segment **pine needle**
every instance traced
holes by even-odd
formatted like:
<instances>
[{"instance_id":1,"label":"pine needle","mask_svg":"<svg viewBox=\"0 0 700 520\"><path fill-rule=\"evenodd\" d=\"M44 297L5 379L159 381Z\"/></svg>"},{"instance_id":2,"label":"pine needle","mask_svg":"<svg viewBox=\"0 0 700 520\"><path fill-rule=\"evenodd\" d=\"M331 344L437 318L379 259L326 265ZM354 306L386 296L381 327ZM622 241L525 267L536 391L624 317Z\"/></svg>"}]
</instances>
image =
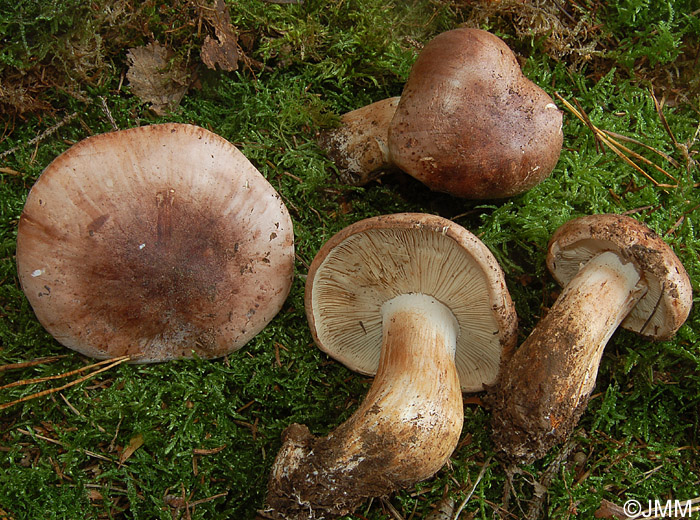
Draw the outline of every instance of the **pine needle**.
<instances>
[{"instance_id":1,"label":"pine needle","mask_svg":"<svg viewBox=\"0 0 700 520\"><path fill-rule=\"evenodd\" d=\"M123 357L113 358L79 368L71 371L56 375L32 379L20 380L0 387L0 390L4 390L18 386L22 386L40 383L52 380L62 379L85 371L93 368L114 362L120 360L128 360L130 356L121 356ZM24 365L28 367L33 365Z\"/></svg>"},{"instance_id":2,"label":"pine needle","mask_svg":"<svg viewBox=\"0 0 700 520\"><path fill-rule=\"evenodd\" d=\"M454 515L453 520L457 520L462 511L469 501L473 495L477 487L484 475L490 464L491 458L490 456L483 465L471 490L467 496L460 505Z\"/></svg>"},{"instance_id":3,"label":"pine needle","mask_svg":"<svg viewBox=\"0 0 700 520\"><path fill-rule=\"evenodd\" d=\"M118 358L114 358L91 366L96 366L100 364L109 363L108 365L77 379L59 387L53 388L32 394L10 402L2 404L0 404L0 410L3 410L24 402L49 395L66 389L81 383L97 375L123 363L131 359L129 356L125 356ZM80 370L76 371L73 371L67 374L79 372ZM62 377L66 377L65 373Z\"/></svg>"},{"instance_id":4,"label":"pine needle","mask_svg":"<svg viewBox=\"0 0 700 520\"><path fill-rule=\"evenodd\" d=\"M575 107L555 91L555 95L566 107L570 111L592 131L596 140L596 147L600 142L608 146L617 156L650 181L657 187L664 188L678 188L678 180L664 169L636 152L635 152L619 142L620 140L624 140L632 142L638 142L630 138L621 138L620 134L615 133L602 130L593 124L583 110ZM675 184L670 184L660 183L649 174L630 158L630 156L640 161L653 167L673 181ZM667 159L667 155L647 145L643 145L648 149L652 150L661 156Z\"/></svg>"},{"instance_id":5,"label":"pine needle","mask_svg":"<svg viewBox=\"0 0 700 520\"><path fill-rule=\"evenodd\" d=\"M58 360L66 356L50 356L48 357L40 358L29 361L24 362L0 365L0 372L19 369L29 368L37 365L50 363Z\"/></svg>"}]
</instances>

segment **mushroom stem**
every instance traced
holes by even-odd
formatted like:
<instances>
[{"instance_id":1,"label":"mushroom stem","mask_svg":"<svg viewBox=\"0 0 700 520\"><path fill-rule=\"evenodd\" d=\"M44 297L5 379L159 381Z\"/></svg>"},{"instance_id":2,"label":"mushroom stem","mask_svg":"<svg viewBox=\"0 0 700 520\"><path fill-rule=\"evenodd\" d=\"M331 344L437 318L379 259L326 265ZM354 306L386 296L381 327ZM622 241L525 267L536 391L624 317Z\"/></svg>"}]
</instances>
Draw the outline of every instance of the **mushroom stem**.
<instances>
[{"instance_id":1,"label":"mushroom stem","mask_svg":"<svg viewBox=\"0 0 700 520\"><path fill-rule=\"evenodd\" d=\"M353 415L325 438L314 438L305 426L296 424L289 427L283 435L284 442L272 469L267 500L269 508L262 513L270 518L299 519L329 518L350 513L368 497L381 496L430 477L444 465L458 443L463 421L463 409L460 385L454 362L458 325L454 315L445 305L424 294L404 294L391 299L382 306L383 340L378 372L364 401Z\"/></svg>"},{"instance_id":2,"label":"mushroom stem","mask_svg":"<svg viewBox=\"0 0 700 520\"><path fill-rule=\"evenodd\" d=\"M542 456L554 445L566 438L584 410L595 383L598 369L604 347L618 326L647 291L647 285L633 262L627 262L613 252L603 252L589 260L566 286L545 317L539 322L530 335L507 363L501 373L495 392L492 423L495 444L510 458L523 462L530 462Z\"/></svg>"},{"instance_id":3,"label":"mushroom stem","mask_svg":"<svg viewBox=\"0 0 700 520\"><path fill-rule=\"evenodd\" d=\"M338 128L322 133L319 139L319 144L337 165L342 182L349 185L362 186L377 178L383 171L395 169L391 160L388 145L388 134L389 126L394 115L400 98L393 97L384 99L344 114L341 118L341 124Z\"/></svg>"}]
</instances>

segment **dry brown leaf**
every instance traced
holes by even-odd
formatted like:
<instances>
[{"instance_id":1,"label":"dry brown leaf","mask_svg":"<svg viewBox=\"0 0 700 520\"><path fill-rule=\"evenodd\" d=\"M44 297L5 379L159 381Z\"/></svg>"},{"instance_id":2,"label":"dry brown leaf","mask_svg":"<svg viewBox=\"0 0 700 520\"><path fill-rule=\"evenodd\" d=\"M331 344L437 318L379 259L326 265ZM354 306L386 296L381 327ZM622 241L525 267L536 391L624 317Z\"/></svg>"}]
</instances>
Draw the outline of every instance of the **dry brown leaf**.
<instances>
[{"instance_id":1,"label":"dry brown leaf","mask_svg":"<svg viewBox=\"0 0 700 520\"><path fill-rule=\"evenodd\" d=\"M216 0L214 6L210 8L202 8L202 15L205 20L214 27L216 38L207 35L201 49L201 58L204 64L209 68L215 70L217 65L224 71L234 71L238 69L239 53L239 49L237 37L235 30L231 23L229 10L224 0Z\"/></svg>"},{"instance_id":2,"label":"dry brown leaf","mask_svg":"<svg viewBox=\"0 0 700 520\"><path fill-rule=\"evenodd\" d=\"M152 42L145 46L129 49L127 56L129 63L127 78L134 94L145 103L150 103L153 110L159 115L163 115L176 107L184 96L188 88L189 74L180 63L173 59L174 54L171 50L157 42Z\"/></svg>"},{"instance_id":3,"label":"dry brown leaf","mask_svg":"<svg viewBox=\"0 0 700 520\"><path fill-rule=\"evenodd\" d=\"M128 446L124 449L119 458L119 463L122 464L127 460L143 445L144 441L142 434L138 434L130 439Z\"/></svg>"},{"instance_id":4,"label":"dry brown leaf","mask_svg":"<svg viewBox=\"0 0 700 520\"><path fill-rule=\"evenodd\" d=\"M627 519L628 517L625 513L624 508L610 501L603 499L600 506L594 513L594 518L613 519Z\"/></svg>"}]
</instances>

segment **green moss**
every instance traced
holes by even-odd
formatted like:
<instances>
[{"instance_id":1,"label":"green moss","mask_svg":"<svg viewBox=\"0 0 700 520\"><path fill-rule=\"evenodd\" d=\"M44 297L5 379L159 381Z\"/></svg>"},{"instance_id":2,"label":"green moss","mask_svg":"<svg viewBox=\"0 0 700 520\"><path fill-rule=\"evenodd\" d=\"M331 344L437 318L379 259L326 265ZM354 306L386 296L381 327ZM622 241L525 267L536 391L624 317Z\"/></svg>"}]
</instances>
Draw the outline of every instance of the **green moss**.
<instances>
[{"instance_id":1,"label":"green moss","mask_svg":"<svg viewBox=\"0 0 700 520\"><path fill-rule=\"evenodd\" d=\"M399 94L420 46L437 33L463 23L469 11L460 2L308 1L298 5L258 1L229 3L233 24L253 40L243 51L265 67L242 67L234 73L198 69L197 82L172 114L158 117L134 97L123 78L126 48L147 42L143 27L195 64L204 34L197 34L197 15L190 4L149 2L109 32L92 7L66 0L8 4L0 10L0 33L5 34L0 59L6 70L67 59L56 47L73 31L98 31L69 41L103 41L100 69L78 79L78 91L47 87L40 98L51 110L26 113L3 129L0 178L0 364L58 355L66 356L51 363L0 372L0 383L61 374L91 362L61 346L40 327L19 287L14 257L17 222L30 186L54 157L88 135L155 122L176 121L204 125L237 145L281 194L294 220L297 258L294 285L281 313L243 349L219 361L189 360L150 366L119 366L81 385L4 410L0 416L0 468L0 507L15 520L41 518L253 518L264 499L266 480L284 428L294 421L307 424L315 434L326 434L350 415L369 387L369 378L349 371L314 347L304 312L304 283L307 267L322 244L343 227L368 216L405 211L421 211L445 215L478 234L501 262L517 309L523 339L552 302L557 288L543 265L549 236L565 221L584 214L625 211L648 224L674 248L690 274L696 296L700 286L700 248L697 239L699 169L672 140L654 106L642 57L653 52L654 68L684 63L700 32L688 4L620 0L591 10L585 19L602 27L608 56L576 67L543 54L544 45L518 35L506 19L492 21L516 48L531 50L523 65L525 73L544 88L580 105L597 128L627 135L673 157L675 164L634 143L626 144L667 171L674 180L641 163L657 185L605 148L598 150L592 131L566 111L564 149L553 175L531 191L504 201L466 201L435 193L397 173L361 189L340 185L333 165L315 143L317 132L334 124L340 114L381 98ZM614 335L604 354L597 387L574 437L576 458L569 456L554 475L542 510L551 518L592 517L604 499L620 505L627 499L694 498L700 477L697 450L700 433L700 314L696 307L673 341L650 344L623 330ZM404 518L422 518L446 492L461 502L492 452L488 409L470 402L466 406L462 442L449 464L432 479L388 498ZM537 494L531 483L541 480L562 449L557 447L545 460L519 469L509 484L504 465L494 457L462 516L498 517L505 490L510 489L508 512L522 517ZM671 90L663 113L676 140L697 160L697 98ZM52 382L0 390L2 403L51 387ZM348 518L393 519L376 499ZM125 449L135 437L144 443L121 463Z\"/></svg>"}]
</instances>

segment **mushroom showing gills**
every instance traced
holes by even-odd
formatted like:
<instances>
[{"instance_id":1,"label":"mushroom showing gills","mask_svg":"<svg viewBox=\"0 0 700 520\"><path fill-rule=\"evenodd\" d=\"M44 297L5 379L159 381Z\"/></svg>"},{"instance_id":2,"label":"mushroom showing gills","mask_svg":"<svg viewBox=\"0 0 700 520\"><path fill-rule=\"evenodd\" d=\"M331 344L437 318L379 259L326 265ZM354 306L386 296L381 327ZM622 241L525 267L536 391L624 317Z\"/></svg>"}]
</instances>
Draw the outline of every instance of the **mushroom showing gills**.
<instances>
[{"instance_id":1,"label":"mushroom showing gills","mask_svg":"<svg viewBox=\"0 0 700 520\"><path fill-rule=\"evenodd\" d=\"M441 217L422 214L397 214L366 219L351 225L332 237L321 249L311 264L306 285L305 304L312 335L320 348L355 371L376 376L364 401L351 417L325 438L313 437L305 426L294 424L283 433L283 445L273 465L264 517L302 520L347 515L369 497L382 496L430 477L445 464L459 440L463 418L462 391L479 391L496 379L503 351L512 348L516 337L516 315L499 266L486 246L465 229Z\"/></svg>"},{"instance_id":2,"label":"mushroom showing gills","mask_svg":"<svg viewBox=\"0 0 700 520\"><path fill-rule=\"evenodd\" d=\"M686 320L692 303L692 291L689 277L679 260L667 244L646 226L629 217L614 215L595 215L572 220L558 229L550 240L547 264L554 277L564 288L555 303L504 367L494 388L492 421L494 443L509 459L526 464L541 457L553 446L567 438L583 412L594 386L603 349L618 325L652 339L668 340Z\"/></svg>"},{"instance_id":3,"label":"mushroom showing gills","mask_svg":"<svg viewBox=\"0 0 700 520\"><path fill-rule=\"evenodd\" d=\"M279 195L238 149L222 138L197 126L164 123L88 137L63 153L46 168L29 193L20 221L17 242L17 260L20 283L41 324L63 345L89 356L104 358L127 355L137 362L154 362L194 355L210 359L235 351L259 332L280 310L289 291L293 274L294 249L291 219Z\"/></svg>"},{"instance_id":4,"label":"mushroom showing gills","mask_svg":"<svg viewBox=\"0 0 700 520\"><path fill-rule=\"evenodd\" d=\"M550 97L539 87L523 75L515 56L505 43L493 34L479 29L459 28L439 34L424 47L413 66L401 97L382 100L344 115L338 128L322 135L320 144L336 163L344 182L355 185L364 185L388 169L398 168L419 180L433 190L472 199L509 197L528 190L546 178L557 164L563 140L562 115Z\"/></svg>"}]
</instances>

